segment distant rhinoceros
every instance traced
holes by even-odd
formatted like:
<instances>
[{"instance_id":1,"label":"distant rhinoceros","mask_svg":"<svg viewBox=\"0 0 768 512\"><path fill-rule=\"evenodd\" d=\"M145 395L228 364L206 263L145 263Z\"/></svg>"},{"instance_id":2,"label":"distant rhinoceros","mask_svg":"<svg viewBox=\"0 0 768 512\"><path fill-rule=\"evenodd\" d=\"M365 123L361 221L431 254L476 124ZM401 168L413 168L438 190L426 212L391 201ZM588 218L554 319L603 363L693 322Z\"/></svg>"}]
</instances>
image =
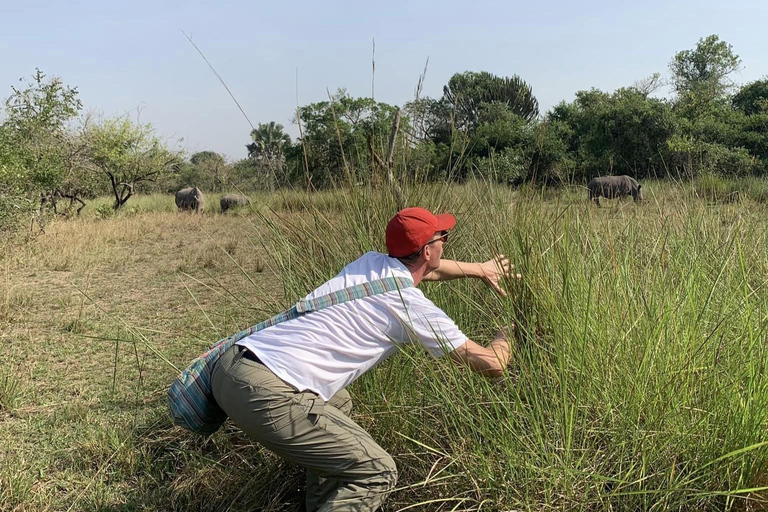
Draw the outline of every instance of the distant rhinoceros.
<instances>
[{"instance_id":1,"label":"distant rhinoceros","mask_svg":"<svg viewBox=\"0 0 768 512\"><path fill-rule=\"evenodd\" d=\"M604 197L607 199L622 198L631 195L635 201L642 201L642 194L641 185L633 178L627 175L613 176L598 177L591 180L588 185L588 200L594 199L598 206L600 206L599 197Z\"/></svg>"},{"instance_id":2,"label":"distant rhinoceros","mask_svg":"<svg viewBox=\"0 0 768 512\"><path fill-rule=\"evenodd\" d=\"M177 207L182 210L194 210L199 213L203 213L205 204L205 198L203 193L198 187L187 187L176 192L175 197L175 202Z\"/></svg>"},{"instance_id":3,"label":"distant rhinoceros","mask_svg":"<svg viewBox=\"0 0 768 512\"><path fill-rule=\"evenodd\" d=\"M240 206L246 206L250 204L250 199L248 196L237 194L228 194L223 196L220 200L221 212L223 213L227 211L228 209L233 208Z\"/></svg>"}]
</instances>

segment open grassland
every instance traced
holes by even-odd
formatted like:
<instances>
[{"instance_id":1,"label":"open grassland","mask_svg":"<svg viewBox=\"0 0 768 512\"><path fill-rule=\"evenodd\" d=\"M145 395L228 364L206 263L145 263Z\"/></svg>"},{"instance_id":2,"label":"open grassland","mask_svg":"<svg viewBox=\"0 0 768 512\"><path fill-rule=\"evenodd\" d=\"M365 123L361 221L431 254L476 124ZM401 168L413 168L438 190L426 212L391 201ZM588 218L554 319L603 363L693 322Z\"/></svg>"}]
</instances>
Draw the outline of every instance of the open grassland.
<instances>
[{"instance_id":1,"label":"open grassland","mask_svg":"<svg viewBox=\"0 0 768 512\"><path fill-rule=\"evenodd\" d=\"M709 195L694 187L654 183L645 185L645 204L613 202L601 210L587 204L583 189L513 191L483 184L414 188L408 192L409 204L453 211L460 221L445 250L449 259L484 261L497 251L510 255L524 279L508 285L510 298L500 299L475 280L424 284L425 293L452 316L472 339L483 342L505 321L518 324L509 376L492 382L408 348L353 385L354 418L396 457L401 486L388 502L387 509L452 510L764 510L768 478L768 207L748 194ZM253 444L231 425L206 440L171 427L165 409L165 390L177 371L214 340L264 319L336 273L346 263L368 250L383 250L383 226L395 210L394 198L365 188L306 196L299 192L252 196L254 207L227 216L216 213L218 202L203 216L176 213L170 196L136 197L116 216L96 202L78 219L53 223L34 241L3 249L0 273L0 510L296 510L301 501L302 474Z\"/></svg>"}]
</instances>

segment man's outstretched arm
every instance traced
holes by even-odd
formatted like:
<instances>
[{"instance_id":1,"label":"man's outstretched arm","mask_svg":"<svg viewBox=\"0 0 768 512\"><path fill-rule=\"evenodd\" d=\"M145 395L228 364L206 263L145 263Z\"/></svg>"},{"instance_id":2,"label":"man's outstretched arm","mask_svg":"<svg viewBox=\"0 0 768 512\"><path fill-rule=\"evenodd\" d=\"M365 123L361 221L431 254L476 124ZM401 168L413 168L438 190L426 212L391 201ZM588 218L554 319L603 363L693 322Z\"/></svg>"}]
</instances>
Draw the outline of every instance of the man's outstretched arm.
<instances>
[{"instance_id":1,"label":"man's outstretched arm","mask_svg":"<svg viewBox=\"0 0 768 512\"><path fill-rule=\"evenodd\" d=\"M423 281L441 281L469 277L482 279L493 289L502 296L506 296L506 292L501 288L499 283L503 278L513 275L514 266L505 255L501 254L494 258L483 263L473 263L442 259L440 261L439 267L423 277ZM521 274L514 274L514 278L521 279Z\"/></svg>"},{"instance_id":2,"label":"man's outstretched arm","mask_svg":"<svg viewBox=\"0 0 768 512\"><path fill-rule=\"evenodd\" d=\"M467 366L473 371L487 377L498 377L502 376L511 356L509 341L507 333L502 330L496 335L491 343L486 348L468 339L464 344L450 353L451 358L460 364Z\"/></svg>"}]
</instances>

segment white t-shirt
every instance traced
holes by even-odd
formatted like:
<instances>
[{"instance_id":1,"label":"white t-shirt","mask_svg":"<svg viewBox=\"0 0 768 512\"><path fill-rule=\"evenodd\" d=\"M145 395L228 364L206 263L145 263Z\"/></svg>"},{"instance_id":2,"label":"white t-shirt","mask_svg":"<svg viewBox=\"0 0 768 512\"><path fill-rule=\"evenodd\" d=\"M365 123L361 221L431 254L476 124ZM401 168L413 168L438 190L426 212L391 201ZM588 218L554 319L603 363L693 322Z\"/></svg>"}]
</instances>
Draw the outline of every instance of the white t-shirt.
<instances>
[{"instance_id":1,"label":"white t-shirt","mask_svg":"<svg viewBox=\"0 0 768 512\"><path fill-rule=\"evenodd\" d=\"M415 286L342 303L272 326L243 339L237 343L254 352L264 364L283 380L301 391L310 390L327 400L367 371L396 352L398 345L418 340L434 357L439 357L463 345L468 339L448 316L423 295ZM389 277L412 277L409 270L399 260L380 253L369 252L345 267L337 276L326 282L304 299L313 299L354 285Z\"/></svg>"}]
</instances>

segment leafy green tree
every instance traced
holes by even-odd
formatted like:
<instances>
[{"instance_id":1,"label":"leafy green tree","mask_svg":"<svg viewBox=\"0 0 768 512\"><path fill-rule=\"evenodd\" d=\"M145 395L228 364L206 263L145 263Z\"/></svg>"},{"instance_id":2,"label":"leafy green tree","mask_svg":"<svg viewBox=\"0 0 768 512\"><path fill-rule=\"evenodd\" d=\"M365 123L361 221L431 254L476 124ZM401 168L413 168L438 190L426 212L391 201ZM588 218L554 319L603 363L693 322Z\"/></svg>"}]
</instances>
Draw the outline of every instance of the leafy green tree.
<instances>
[{"instance_id":1,"label":"leafy green tree","mask_svg":"<svg viewBox=\"0 0 768 512\"><path fill-rule=\"evenodd\" d=\"M154 188L167 192L174 192L186 187L197 186L205 192L215 192L225 190L233 184L232 166L224 156L212 151L200 151L192 155L188 161L182 162L174 168L174 172L166 174L155 182Z\"/></svg>"},{"instance_id":2,"label":"leafy green tree","mask_svg":"<svg viewBox=\"0 0 768 512\"><path fill-rule=\"evenodd\" d=\"M114 210L121 208L136 191L136 186L148 182L153 182L175 169L181 162L181 152L171 150L156 134L152 126L135 124L124 116L107 120L89 127L86 133L88 145L89 157L99 175L108 181L109 189L114 197Z\"/></svg>"},{"instance_id":3,"label":"leafy green tree","mask_svg":"<svg viewBox=\"0 0 768 512\"><path fill-rule=\"evenodd\" d=\"M674 144L676 163L686 171L686 175L693 176L707 172L729 177L742 176L759 173L768 168L768 114L759 112L748 115L741 110L724 107L711 109L707 112L692 119L680 119L680 138Z\"/></svg>"},{"instance_id":4,"label":"leafy green tree","mask_svg":"<svg viewBox=\"0 0 768 512\"><path fill-rule=\"evenodd\" d=\"M27 181L27 175L14 145L12 133L4 126L0 124L0 232L12 231L20 224L21 218L32 210L33 203L24 186Z\"/></svg>"},{"instance_id":5,"label":"leafy green tree","mask_svg":"<svg viewBox=\"0 0 768 512\"><path fill-rule=\"evenodd\" d=\"M450 144L453 130L453 105L443 98L437 100L428 97L418 99L405 105L404 110L411 120L413 131L411 136L415 141L429 140L436 144Z\"/></svg>"},{"instance_id":6,"label":"leafy green tree","mask_svg":"<svg viewBox=\"0 0 768 512\"><path fill-rule=\"evenodd\" d=\"M223 156L212 151L203 151L193 154L190 158L190 162L194 168L194 173L198 178L200 185L211 191L223 191L231 184L231 167ZM184 186L194 185L190 183Z\"/></svg>"},{"instance_id":7,"label":"leafy green tree","mask_svg":"<svg viewBox=\"0 0 768 512\"><path fill-rule=\"evenodd\" d=\"M443 89L443 95L441 99L421 98L404 106L414 128L409 139L417 144L431 143L428 153L432 155L432 162L427 166L429 179L464 179L479 172L484 176L490 173L505 182L512 182L527 175L527 167L522 156L525 152L521 147L530 134L526 125L535 121L539 114L538 103L529 85L517 76L499 77L487 72L466 72L454 74ZM501 171L487 158L493 158L500 166L513 170Z\"/></svg>"},{"instance_id":8,"label":"leafy green tree","mask_svg":"<svg viewBox=\"0 0 768 512\"><path fill-rule=\"evenodd\" d=\"M256 161L252 158L243 158L232 163L232 177L233 183L238 189L245 190L253 190L263 188L262 177L261 171Z\"/></svg>"},{"instance_id":9,"label":"leafy green tree","mask_svg":"<svg viewBox=\"0 0 768 512\"><path fill-rule=\"evenodd\" d=\"M734 53L731 45L719 39L718 35L711 35L699 40L695 49L681 51L675 54L669 66L672 76L672 83L686 115L697 115L705 112L716 103L724 101L733 84L728 76L740 69L741 61L740 57Z\"/></svg>"},{"instance_id":10,"label":"leafy green tree","mask_svg":"<svg viewBox=\"0 0 768 512\"><path fill-rule=\"evenodd\" d=\"M570 104L562 103L554 108L547 118L549 122L558 124L561 133L582 174L577 178L587 179L597 175L618 174L629 174L639 178L665 175L664 158L668 140L677 132L677 122L670 104L660 99L648 98L644 92L631 87L620 89L611 94L594 89L587 91L579 91L574 102Z\"/></svg>"},{"instance_id":11,"label":"leafy green tree","mask_svg":"<svg viewBox=\"0 0 768 512\"><path fill-rule=\"evenodd\" d=\"M24 203L18 199L20 194L30 199L34 195L39 195L41 215L47 204L51 204L55 212L57 200L64 197L84 205L81 198L89 193L90 185L87 180L82 159L83 150L81 141L69 126L82 108L77 89L67 86L57 77L48 78L38 69L24 88L12 86L12 94L5 100L5 117L0 130L0 193L5 197L17 196L16 205Z\"/></svg>"},{"instance_id":12,"label":"leafy green tree","mask_svg":"<svg viewBox=\"0 0 768 512\"><path fill-rule=\"evenodd\" d=\"M388 151L390 137L397 108L368 98L354 98L348 95L344 89L339 89L330 101L314 103L300 108L299 113L303 129L303 139L296 147L297 151L290 153L298 160L289 162L289 169L301 169L305 150L313 187L324 187L342 181L356 181L373 178L373 170L377 164L376 156L383 160ZM402 118L395 148L402 148L403 133L410 133L409 120Z\"/></svg>"},{"instance_id":13,"label":"leafy green tree","mask_svg":"<svg viewBox=\"0 0 768 512\"><path fill-rule=\"evenodd\" d=\"M480 121L481 110L483 104L496 103L504 104L511 112L528 121L535 119L539 113L538 102L533 95L531 87L517 75L510 77L499 77L487 72L468 72L453 74L443 91L444 99L447 104L453 106L455 123L460 128L475 129Z\"/></svg>"},{"instance_id":14,"label":"leafy green tree","mask_svg":"<svg viewBox=\"0 0 768 512\"><path fill-rule=\"evenodd\" d=\"M736 93L732 99L732 104L734 108L743 112L747 115L751 115L761 113L768 113L768 77L745 85Z\"/></svg>"}]
</instances>

